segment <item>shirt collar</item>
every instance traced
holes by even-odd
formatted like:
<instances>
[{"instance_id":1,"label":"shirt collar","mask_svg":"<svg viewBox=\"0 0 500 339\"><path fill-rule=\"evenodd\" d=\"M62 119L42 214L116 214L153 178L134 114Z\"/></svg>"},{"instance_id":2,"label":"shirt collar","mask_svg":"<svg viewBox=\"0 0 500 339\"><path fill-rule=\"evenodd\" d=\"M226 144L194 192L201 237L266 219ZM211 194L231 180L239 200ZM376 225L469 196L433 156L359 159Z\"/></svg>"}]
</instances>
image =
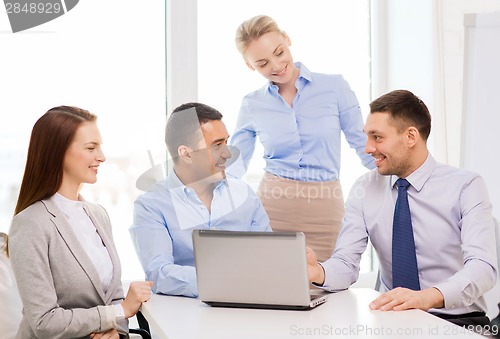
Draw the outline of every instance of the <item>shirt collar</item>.
<instances>
[{"instance_id":1,"label":"shirt collar","mask_svg":"<svg viewBox=\"0 0 500 339\"><path fill-rule=\"evenodd\" d=\"M425 161L419 168L409 175L406 179L410 184L412 186L418 191L422 189L426 182L429 178L436 165L436 161L429 152ZM394 175L391 175L391 187L394 189L396 181L400 178Z\"/></svg>"},{"instance_id":2,"label":"shirt collar","mask_svg":"<svg viewBox=\"0 0 500 339\"><path fill-rule=\"evenodd\" d=\"M303 88L307 82L311 82L312 80L312 75L309 69L300 62L296 62L295 65L299 70L299 75L296 81L296 86L299 90ZM263 89L265 93L274 92L272 93L277 93L279 89L277 85L276 85L270 81L269 80L267 84Z\"/></svg>"},{"instance_id":3,"label":"shirt collar","mask_svg":"<svg viewBox=\"0 0 500 339\"><path fill-rule=\"evenodd\" d=\"M167 188L175 190L175 189L180 188L186 187L180 180L176 174L175 170L173 169L172 169L169 174L166 180Z\"/></svg>"},{"instance_id":4,"label":"shirt collar","mask_svg":"<svg viewBox=\"0 0 500 339\"><path fill-rule=\"evenodd\" d=\"M52 196L53 201L59 206L59 208L66 210L75 209L82 208L85 200L81 196L80 194L78 197L79 200L73 200L69 199L57 192Z\"/></svg>"},{"instance_id":5,"label":"shirt collar","mask_svg":"<svg viewBox=\"0 0 500 339\"><path fill-rule=\"evenodd\" d=\"M85 200L79 194L79 200L77 201L69 199L60 194L56 192L53 196L48 199L52 200L56 205L69 220L73 215L78 215L81 213L87 213L85 210Z\"/></svg>"},{"instance_id":6,"label":"shirt collar","mask_svg":"<svg viewBox=\"0 0 500 339\"><path fill-rule=\"evenodd\" d=\"M187 196L194 193L192 189L183 184L176 174L175 169L171 170L166 180L166 184L168 189L173 192L177 194L182 198L187 198ZM227 186L227 180L223 180L218 183L214 189L214 192L220 191Z\"/></svg>"}]
</instances>

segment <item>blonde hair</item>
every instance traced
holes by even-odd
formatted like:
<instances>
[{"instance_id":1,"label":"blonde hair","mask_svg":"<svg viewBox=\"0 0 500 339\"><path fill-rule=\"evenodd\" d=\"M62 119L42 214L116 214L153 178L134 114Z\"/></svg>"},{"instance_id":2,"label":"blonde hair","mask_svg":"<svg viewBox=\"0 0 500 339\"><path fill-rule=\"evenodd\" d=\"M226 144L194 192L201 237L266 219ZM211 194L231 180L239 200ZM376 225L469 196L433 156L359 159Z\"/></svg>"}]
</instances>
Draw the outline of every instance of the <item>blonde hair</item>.
<instances>
[{"instance_id":1,"label":"blonde hair","mask_svg":"<svg viewBox=\"0 0 500 339\"><path fill-rule=\"evenodd\" d=\"M243 55L251 42L259 38L263 35L267 33L274 32L278 32L282 34L285 34L279 27L277 23L270 17L265 15L258 15L247 20L240 24L236 31L235 42L237 50Z\"/></svg>"}]
</instances>

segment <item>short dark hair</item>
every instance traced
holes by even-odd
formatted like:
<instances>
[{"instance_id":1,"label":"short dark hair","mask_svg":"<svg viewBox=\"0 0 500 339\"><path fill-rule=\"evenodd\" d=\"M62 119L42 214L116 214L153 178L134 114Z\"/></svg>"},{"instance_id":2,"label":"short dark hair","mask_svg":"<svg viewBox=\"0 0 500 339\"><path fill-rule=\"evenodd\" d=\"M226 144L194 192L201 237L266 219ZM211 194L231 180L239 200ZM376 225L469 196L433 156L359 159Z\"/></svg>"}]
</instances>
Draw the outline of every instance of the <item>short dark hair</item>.
<instances>
[{"instance_id":1,"label":"short dark hair","mask_svg":"<svg viewBox=\"0 0 500 339\"><path fill-rule=\"evenodd\" d=\"M431 116L427 107L421 99L408 90L394 90L374 100L370 105L370 113L383 112L390 114L399 132L403 132L408 127L413 126L417 128L424 140L427 140L431 129Z\"/></svg>"},{"instance_id":2,"label":"short dark hair","mask_svg":"<svg viewBox=\"0 0 500 339\"><path fill-rule=\"evenodd\" d=\"M223 116L219 111L205 104L194 102L190 102L181 105L174 109L169 118L166 125L165 136L165 140L167 148L171 156L175 160L177 157L177 151L180 145L185 145L193 148L200 139L201 135L199 132L201 125L214 120L220 121Z\"/></svg>"}]
</instances>

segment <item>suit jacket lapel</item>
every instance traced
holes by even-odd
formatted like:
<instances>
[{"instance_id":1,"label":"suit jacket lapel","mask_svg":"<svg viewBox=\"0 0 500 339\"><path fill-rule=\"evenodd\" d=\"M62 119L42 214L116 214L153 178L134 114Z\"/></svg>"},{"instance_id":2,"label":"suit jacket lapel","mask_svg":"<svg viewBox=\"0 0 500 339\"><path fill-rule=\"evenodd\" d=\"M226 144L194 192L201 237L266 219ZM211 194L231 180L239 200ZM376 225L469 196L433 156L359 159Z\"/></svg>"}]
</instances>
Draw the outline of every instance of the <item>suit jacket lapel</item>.
<instances>
[{"instance_id":1,"label":"suit jacket lapel","mask_svg":"<svg viewBox=\"0 0 500 339\"><path fill-rule=\"evenodd\" d=\"M67 219L55 203L50 200L43 200L42 202L46 207L48 212L52 215L51 219L57 229L75 258L79 263L91 281L102 300L105 302L105 297L101 282L98 273L96 269L77 238L67 220Z\"/></svg>"}]
</instances>

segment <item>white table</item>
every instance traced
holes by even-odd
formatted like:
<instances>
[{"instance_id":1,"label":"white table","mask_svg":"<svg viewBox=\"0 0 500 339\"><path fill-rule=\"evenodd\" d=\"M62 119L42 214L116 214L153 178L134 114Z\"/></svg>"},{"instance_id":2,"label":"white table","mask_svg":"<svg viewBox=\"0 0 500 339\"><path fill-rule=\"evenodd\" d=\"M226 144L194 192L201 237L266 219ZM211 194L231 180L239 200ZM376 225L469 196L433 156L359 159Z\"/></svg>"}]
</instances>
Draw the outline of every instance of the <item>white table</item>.
<instances>
[{"instance_id":1,"label":"white table","mask_svg":"<svg viewBox=\"0 0 500 339\"><path fill-rule=\"evenodd\" d=\"M154 339L230 339L248 339L313 338L419 338L485 338L420 310L396 312L371 311L367 305L380 294L375 290L364 288L351 288L351 289L329 295L326 303L308 311L298 311L222 308L211 307L203 303L198 299L159 295L153 295L151 299L143 305L141 310L149 323Z\"/></svg>"}]
</instances>

